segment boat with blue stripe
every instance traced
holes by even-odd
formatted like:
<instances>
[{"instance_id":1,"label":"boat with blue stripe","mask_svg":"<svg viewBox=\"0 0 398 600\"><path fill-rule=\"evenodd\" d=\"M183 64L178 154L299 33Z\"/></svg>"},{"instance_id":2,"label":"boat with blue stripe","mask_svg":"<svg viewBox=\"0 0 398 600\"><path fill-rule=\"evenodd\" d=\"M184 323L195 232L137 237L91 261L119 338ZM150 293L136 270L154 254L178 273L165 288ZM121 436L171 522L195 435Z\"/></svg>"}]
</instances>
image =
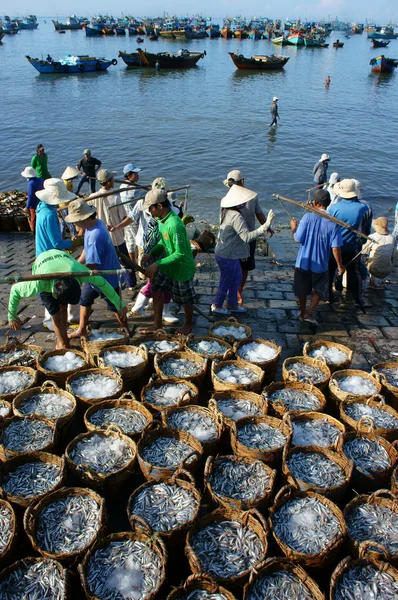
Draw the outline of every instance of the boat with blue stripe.
<instances>
[{"instance_id":1,"label":"boat with blue stripe","mask_svg":"<svg viewBox=\"0 0 398 600\"><path fill-rule=\"evenodd\" d=\"M110 60L109 59L84 56L77 56L67 55L63 60L55 61L49 55L46 60L26 56L29 63L41 74L80 74L90 72L96 72L105 71L112 65L116 65L118 60L114 59Z\"/></svg>"}]
</instances>

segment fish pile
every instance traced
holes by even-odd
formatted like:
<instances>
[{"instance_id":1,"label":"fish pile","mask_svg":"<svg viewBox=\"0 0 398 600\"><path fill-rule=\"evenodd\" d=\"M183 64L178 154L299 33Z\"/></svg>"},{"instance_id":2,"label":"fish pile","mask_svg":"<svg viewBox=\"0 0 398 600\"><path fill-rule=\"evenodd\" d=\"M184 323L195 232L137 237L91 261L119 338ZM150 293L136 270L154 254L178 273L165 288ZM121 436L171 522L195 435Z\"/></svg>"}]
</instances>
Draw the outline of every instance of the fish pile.
<instances>
[{"instance_id":1,"label":"fish pile","mask_svg":"<svg viewBox=\"0 0 398 600\"><path fill-rule=\"evenodd\" d=\"M391 430L398 429L398 419L385 410L376 406L371 406L357 402L353 402L344 407L344 411L348 416L357 421L364 417L370 417L373 421L375 428Z\"/></svg>"},{"instance_id":2,"label":"fish pile","mask_svg":"<svg viewBox=\"0 0 398 600\"><path fill-rule=\"evenodd\" d=\"M182 378L186 378L200 373L203 369L203 365L192 360L184 358L171 358L163 361L159 366L162 373L167 376Z\"/></svg>"},{"instance_id":3,"label":"fish pile","mask_svg":"<svg viewBox=\"0 0 398 600\"><path fill-rule=\"evenodd\" d=\"M163 532L170 532L192 522L196 516L199 508L198 501L192 492L175 484L161 482L153 484L144 488L135 498L131 506L131 514L137 515L146 521L154 531Z\"/></svg>"},{"instance_id":4,"label":"fish pile","mask_svg":"<svg viewBox=\"0 0 398 600\"><path fill-rule=\"evenodd\" d=\"M253 362L263 362L271 360L275 358L278 353L278 351L274 348L265 344L254 342L249 342L251 343L244 344L239 348L237 352L238 356L246 360Z\"/></svg>"},{"instance_id":5,"label":"fish pile","mask_svg":"<svg viewBox=\"0 0 398 600\"><path fill-rule=\"evenodd\" d=\"M228 336L237 340L241 340L247 338L248 336L246 329L241 326L237 326L230 325L226 326L218 326L212 329L212 334L217 336L222 337Z\"/></svg>"},{"instance_id":6,"label":"fish pile","mask_svg":"<svg viewBox=\"0 0 398 600\"><path fill-rule=\"evenodd\" d=\"M8 405L4 402L0 400L0 417L9 417L11 413L11 409L9 405Z\"/></svg>"},{"instance_id":7,"label":"fish pile","mask_svg":"<svg viewBox=\"0 0 398 600\"><path fill-rule=\"evenodd\" d=\"M87 466L94 471L105 475L117 472L125 467L134 457L132 450L128 444L122 439L114 435L105 435L99 433L84 437L74 445L69 454L70 459L77 465L83 469Z\"/></svg>"},{"instance_id":8,"label":"fish pile","mask_svg":"<svg viewBox=\"0 0 398 600\"><path fill-rule=\"evenodd\" d=\"M398 387L398 368L394 369L395 368L386 368L382 369L377 370L379 373L384 375L387 381L390 385L394 387Z\"/></svg>"},{"instance_id":9,"label":"fish pile","mask_svg":"<svg viewBox=\"0 0 398 600\"><path fill-rule=\"evenodd\" d=\"M203 571L219 579L232 579L251 569L264 558L265 549L261 540L254 531L238 522L230 520L225 520L208 524L193 534L191 538L191 546L201 565Z\"/></svg>"},{"instance_id":10,"label":"fish pile","mask_svg":"<svg viewBox=\"0 0 398 600\"><path fill-rule=\"evenodd\" d=\"M307 364L302 362L296 362L289 364L286 368L288 372L294 371L294 374L297 375L297 381L301 382L305 382L309 381L315 384L325 381L327 377L325 373L322 369Z\"/></svg>"},{"instance_id":11,"label":"fish pile","mask_svg":"<svg viewBox=\"0 0 398 600\"><path fill-rule=\"evenodd\" d=\"M122 541L112 541L93 552L88 561L86 577L90 595L101 600L114 600L118 599L135 600L144 600L153 597L161 583L163 570L160 556L148 544L138 540L124 540Z\"/></svg>"},{"instance_id":12,"label":"fish pile","mask_svg":"<svg viewBox=\"0 0 398 600\"><path fill-rule=\"evenodd\" d=\"M203 590L198 590L198 589L186 594L178 597L178 600L229 600L224 594L220 593L214 593Z\"/></svg>"},{"instance_id":13,"label":"fish pile","mask_svg":"<svg viewBox=\"0 0 398 600\"><path fill-rule=\"evenodd\" d=\"M37 520L36 535L38 546L46 552L54 554L69 554L81 551L91 544L99 532L101 521L100 507L95 499L87 495L73 495L63 497L52 502L43 508Z\"/></svg>"},{"instance_id":14,"label":"fish pile","mask_svg":"<svg viewBox=\"0 0 398 600\"><path fill-rule=\"evenodd\" d=\"M305 496L300 498L294 498L288 501L275 512L272 519L275 535L284 543L295 551L308 555L315 555L323 552L336 538L342 534L341 526L338 519L331 510L316 497Z\"/></svg>"},{"instance_id":15,"label":"fish pile","mask_svg":"<svg viewBox=\"0 0 398 600\"><path fill-rule=\"evenodd\" d=\"M333 446L337 440L341 432L336 426L331 423L326 419L311 419L300 421L292 421L293 431L292 440L292 445L301 447L308 446L315 446L327 448Z\"/></svg>"},{"instance_id":16,"label":"fish pile","mask_svg":"<svg viewBox=\"0 0 398 600\"><path fill-rule=\"evenodd\" d=\"M367 378L359 376L347 376L349 377L344 377L337 380L337 384L340 389L345 392L351 393L357 395L364 395L369 396L373 395L377 393L377 387L372 381Z\"/></svg>"},{"instance_id":17,"label":"fish pile","mask_svg":"<svg viewBox=\"0 0 398 600\"><path fill-rule=\"evenodd\" d=\"M108 350L110 351L105 352L103 358L104 362L107 366L111 366L123 368L129 367L136 366L144 362L144 358L139 354L132 352L123 352Z\"/></svg>"},{"instance_id":18,"label":"fish pile","mask_svg":"<svg viewBox=\"0 0 398 600\"><path fill-rule=\"evenodd\" d=\"M127 335L117 331L102 331L93 329L90 334L87 338L87 341L91 342L96 341L94 342L105 341L110 341L118 339L123 339Z\"/></svg>"},{"instance_id":19,"label":"fish pile","mask_svg":"<svg viewBox=\"0 0 398 600\"><path fill-rule=\"evenodd\" d=\"M153 354L158 353L164 353L179 350L180 344L176 342L166 340L156 341L151 340L142 342L145 346L149 353Z\"/></svg>"},{"instance_id":20,"label":"fish pile","mask_svg":"<svg viewBox=\"0 0 398 600\"><path fill-rule=\"evenodd\" d=\"M227 417L233 420L233 421L237 421L243 418L253 416L262 416L263 412L261 408L256 404L249 400L241 400L233 398L227 398L223 399L217 399L217 409Z\"/></svg>"},{"instance_id":21,"label":"fish pile","mask_svg":"<svg viewBox=\"0 0 398 600\"><path fill-rule=\"evenodd\" d=\"M226 458L223 460L219 460L214 464L212 472L209 478L209 482L214 493L223 497L235 499L244 502L251 502L260 501L270 489L270 476L269 472L261 461L236 461Z\"/></svg>"},{"instance_id":22,"label":"fish pile","mask_svg":"<svg viewBox=\"0 0 398 600\"><path fill-rule=\"evenodd\" d=\"M318 488L327 489L340 486L345 482L346 476L343 468L331 459L321 453L313 452L298 452L292 454L287 461L287 465L291 473L297 480L301 481L310 486L314 486Z\"/></svg>"},{"instance_id":23,"label":"fish pile","mask_svg":"<svg viewBox=\"0 0 398 600\"><path fill-rule=\"evenodd\" d=\"M371 475L378 471L382 471L391 467L391 462L388 453L380 443L363 437L358 437L345 441L343 450L347 457L348 458L354 461L355 469L360 472L366 475Z\"/></svg>"},{"instance_id":24,"label":"fish pile","mask_svg":"<svg viewBox=\"0 0 398 600\"><path fill-rule=\"evenodd\" d=\"M250 384L259 380L259 376L255 372L248 368L239 366L225 366L217 372L216 376L226 382L236 384Z\"/></svg>"},{"instance_id":25,"label":"fish pile","mask_svg":"<svg viewBox=\"0 0 398 600\"><path fill-rule=\"evenodd\" d=\"M72 381L71 385L74 394L81 397L93 399L110 397L111 396L121 389L119 381L111 377L105 375L89 373L89 374L80 376Z\"/></svg>"},{"instance_id":26,"label":"fish pile","mask_svg":"<svg viewBox=\"0 0 398 600\"><path fill-rule=\"evenodd\" d=\"M189 407L191 408L182 409L169 415L167 419L167 423L170 428L175 429L183 430L188 432L202 443L210 442L218 438L218 429L213 417L201 411L199 407Z\"/></svg>"},{"instance_id":27,"label":"fish pile","mask_svg":"<svg viewBox=\"0 0 398 600\"><path fill-rule=\"evenodd\" d=\"M281 597L282 592L284 598L294 600L314 600L314 597L299 577L290 571L281 569L281 570L265 574L256 578L249 590L246 600L274 600Z\"/></svg>"},{"instance_id":28,"label":"fish pile","mask_svg":"<svg viewBox=\"0 0 398 600\"><path fill-rule=\"evenodd\" d=\"M29 387L33 381L33 376L29 372L23 371L18 371L6 370L0 373L0 395L14 394L22 391Z\"/></svg>"},{"instance_id":29,"label":"fish pile","mask_svg":"<svg viewBox=\"0 0 398 600\"><path fill-rule=\"evenodd\" d=\"M31 460L31 461L18 465L11 471L4 475L1 487L5 493L11 496L25 498L33 498L44 495L56 487L61 480L62 475L60 466L54 463Z\"/></svg>"},{"instance_id":30,"label":"fish pile","mask_svg":"<svg viewBox=\"0 0 398 600\"><path fill-rule=\"evenodd\" d=\"M390 599L394 599L398 598L398 583L392 576L387 573L377 569L371 564L354 566L345 571L338 579L334 593L333 600L352 600L353 598L375 600Z\"/></svg>"},{"instance_id":31,"label":"fish pile","mask_svg":"<svg viewBox=\"0 0 398 600\"><path fill-rule=\"evenodd\" d=\"M0 367L13 366L28 366L34 362L39 355L38 351L28 348L15 348L0 353Z\"/></svg>"},{"instance_id":32,"label":"fish pile","mask_svg":"<svg viewBox=\"0 0 398 600\"><path fill-rule=\"evenodd\" d=\"M92 414L89 420L94 426L105 429L110 425L116 425L120 427L124 434L131 435L141 433L148 422L146 416L139 411L131 408L112 407L110 408L103 408L98 410Z\"/></svg>"},{"instance_id":33,"label":"fish pile","mask_svg":"<svg viewBox=\"0 0 398 600\"><path fill-rule=\"evenodd\" d=\"M336 347L332 347L320 346L320 347L311 351L309 355L312 358L316 358L320 356L323 356L328 364L337 365L342 363L348 360L348 356L347 353L341 350Z\"/></svg>"},{"instance_id":34,"label":"fish pile","mask_svg":"<svg viewBox=\"0 0 398 600\"><path fill-rule=\"evenodd\" d=\"M256 448L262 450L274 450L283 447L287 442L287 436L277 427L273 427L269 424L259 422L261 423L246 423L240 426L238 424L238 439L240 443L249 448Z\"/></svg>"},{"instance_id":35,"label":"fish pile","mask_svg":"<svg viewBox=\"0 0 398 600\"><path fill-rule=\"evenodd\" d=\"M202 341L189 343L188 347L192 350L203 355L210 357L222 355L226 352L227 348L228 347L215 340L214 341L200 340Z\"/></svg>"},{"instance_id":36,"label":"fish pile","mask_svg":"<svg viewBox=\"0 0 398 600\"><path fill-rule=\"evenodd\" d=\"M46 360L43 366L46 370L54 372L65 372L75 370L81 368L85 362L83 358L73 352L69 351L64 354L51 356Z\"/></svg>"},{"instance_id":37,"label":"fish pile","mask_svg":"<svg viewBox=\"0 0 398 600\"><path fill-rule=\"evenodd\" d=\"M159 436L142 449L141 456L142 460L149 464L163 468L177 468L185 459L187 464L196 459L197 458L197 454L191 446L182 441L172 437L165 437Z\"/></svg>"},{"instance_id":38,"label":"fish pile","mask_svg":"<svg viewBox=\"0 0 398 600\"><path fill-rule=\"evenodd\" d=\"M6 549L11 539L12 533L12 523L14 518L13 513L9 506L2 501L0 504L0 556Z\"/></svg>"},{"instance_id":39,"label":"fish pile","mask_svg":"<svg viewBox=\"0 0 398 600\"><path fill-rule=\"evenodd\" d=\"M31 562L27 561L21 566L12 570L0 583L0 600L38 599L65 600L67 593L67 587L66 582L59 569L56 562L50 559L44 558L36 562Z\"/></svg>"},{"instance_id":40,"label":"fish pile","mask_svg":"<svg viewBox=\"0 0 398 600\"><path fill-rule=\"evenodd\" d=\"M164 408L165 407L177 405L180 399L187 391L191 393L191 388L187 385L183 383L164 383L164 384L147 389L144 393L145 401L150 404Z\"/></svg>"},{"instance_id":41,"label":"fish pile","mask_svg":"<svg viewBox=\"0 0 398 600\"><path fill-rule=\"evenodd\" d=\"M352 538L359 543L369 540L376 542L385 547L390 554L396 556L398 553L398 513L393 511L387 506L380 504L363 503L355 506L346 514L346 519L347 531Z\"/></svg>"},{"instance_id":42,"label":"fish pile","mask_svg":"<svg viewBox=\"0 0 398 600\"><path fill-rule=\"evenodd\" d=\"M38 415L43 416L51 420L54 420L66 416L73 410L74 406L73 402L66 395L42 392L26 398L25 398L18 407L19 412L25 415Z\"/></svg>"},{"instance_id":43,"label":"fish pile","mask_svg":"<svg viewBox=\"0 0 398 600\"><path fill-rule=\"evenodd\" d=\"M30 417L24 417L22 418L17 418L5 425L0 435L0 443L5 449L13 452L24 453L41 450L47 447L53 441L53 431L49 425L41 420Z\"/></svg>"},{"instance_id":44,"label":"fish pile","mask_svg":"<svg viewBox=\"0 0 398 600\"><path fill-rule=\"evenodd\" d=\"M321 402L313 393L303 390L293 389L286 387L288 388L283 388L274 392L269 396L269 400L273 403L277 400L283 403L287 410L296 412L307 411L316 411L322 408Z\"/></svg>"}]
</instances>

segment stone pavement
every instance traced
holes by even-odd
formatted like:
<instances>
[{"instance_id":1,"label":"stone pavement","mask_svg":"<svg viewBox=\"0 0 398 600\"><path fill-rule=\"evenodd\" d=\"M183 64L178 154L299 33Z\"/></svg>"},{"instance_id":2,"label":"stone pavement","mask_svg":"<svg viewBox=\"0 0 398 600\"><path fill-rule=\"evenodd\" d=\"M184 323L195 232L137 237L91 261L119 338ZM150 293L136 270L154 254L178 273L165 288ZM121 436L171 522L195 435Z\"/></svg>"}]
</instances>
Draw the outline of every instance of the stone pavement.
<instances>
[{"instance_id":1,"label":"stone pavement","mask_svg":"<svg viewBox=\"0 0 398 600\"><path fill-rule=\"evenodd\" d=\"M368 369L371 365L383 360L394 360L393 352L398 352L398 272L396 268L385 291L364 290L373 307L364 311L356 309L352 300L343 294L341 301L332 305L320 304L316 317L319 323L317 327L299 322L297 318L298 308L292 287L295 255L298 247L291 240L290 232L285 230L278 233L270 242L277 259L258 257L256 270L250 275L244 291L245 305L248 310L247 314L239 316L239 321L251 327L254 336L274 341L283 347L282 360L288 356L301 355L304 341L318 338L335 341L350 347L354 352L353 367ZM28 233L18 233L0 232L0 277L29 273L34 257L33 236ZM32 317L18 336L24 341L30 333L29 341L49 350L54 348L54 335L43 328L42 323L44 311L37 298L21 301L21 306L26 306L21 317ZM197 261L196 289L199 296L198 305L207 315L218 284L218 269L212 255L198 254ZM112 313L106 312L104 301L97 301L91 321L92 325L110 327L117 325ZM0 302L0 346L4 343L8 328L5 308ZM209 324L203 316L197 316L193 333L199 336L207 335ZM135 328L133 340L139 337L138 328L151 323L150 315L147 319L130 319L131 326ZM7 305L10 286L3 283L0 287L0 301ZM136 293L125 292L123 297L130 304ZM174 328L166 327L167 332L172 332Z\"/></svg>"}]
</instances>

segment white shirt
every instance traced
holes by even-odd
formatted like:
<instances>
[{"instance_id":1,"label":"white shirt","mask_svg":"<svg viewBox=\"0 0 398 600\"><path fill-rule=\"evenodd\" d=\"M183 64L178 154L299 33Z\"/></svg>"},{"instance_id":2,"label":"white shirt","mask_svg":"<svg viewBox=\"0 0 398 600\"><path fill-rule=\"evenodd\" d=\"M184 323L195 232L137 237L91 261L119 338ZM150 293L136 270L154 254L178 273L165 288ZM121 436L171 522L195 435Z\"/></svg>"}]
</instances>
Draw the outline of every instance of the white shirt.
<instances>
[{"instance_id":1,"label":"white shirt","mask_svg":"<svg viewBox=\"0 0 398 600\"><path fill-rule=\"evenodd\" d=\"M138 226L136 237L136 243L137 247L143 249L144 245L144 238L146 234L148 228L148 224L151 219L151 215L148 211L144 211L140 210L143 204L144 198L136 202L135 206L130 210L128 215Z\"/></svg>"},{"instance_id":2,"label":"white shirt","mask_svg":"<svg viewBox=\"0 0 398 600\"><path fill-rule=\"evenodd\" d=\"M112 205L120 203L119 195L114 194L106 197L90 200L90 196L86 202L90 205L95 206L98 218L102 220L106 225L115 226L119 224L127 215L123 205L115 208L110 208ZM123 231L119 229L113 232L109 232L114 246L119 246L125 242Z\"/></svg>"}]
</instances>

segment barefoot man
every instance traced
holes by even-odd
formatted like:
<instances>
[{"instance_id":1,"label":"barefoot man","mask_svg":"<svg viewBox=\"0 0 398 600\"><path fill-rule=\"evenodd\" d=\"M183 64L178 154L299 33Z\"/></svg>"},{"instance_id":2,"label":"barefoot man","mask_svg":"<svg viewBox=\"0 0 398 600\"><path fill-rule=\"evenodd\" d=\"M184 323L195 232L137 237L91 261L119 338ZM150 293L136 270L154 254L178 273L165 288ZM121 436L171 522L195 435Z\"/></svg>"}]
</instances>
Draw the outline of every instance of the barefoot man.
<instances>
[{"instance_id":1,"label":"barefoot man","mask_svg":"<svg viewBox=\"0 0 398 600\"><path fill-rule=\"evenodd\" d=\"M177 332L183 334L187 334L192 330L193 307L196 300L196 295L193 283L195 271L195 265L189 240L184 223L171 209L166 192L159 189L148 191L141 207L142 211L148 210L154 219L158 220L161 241L149 253L142 258L142 265L145 266L151 258L164 254L164 258L159 259L148 267L145 274L152 282L153 303L155 319L154 325L149 329L140 330L144 333L152 333L162 328L163 297L161 293L165 290L170 290L173 299L176 303L184 305L185 321L183 325Z\"/></svg>"}]
</instances>

